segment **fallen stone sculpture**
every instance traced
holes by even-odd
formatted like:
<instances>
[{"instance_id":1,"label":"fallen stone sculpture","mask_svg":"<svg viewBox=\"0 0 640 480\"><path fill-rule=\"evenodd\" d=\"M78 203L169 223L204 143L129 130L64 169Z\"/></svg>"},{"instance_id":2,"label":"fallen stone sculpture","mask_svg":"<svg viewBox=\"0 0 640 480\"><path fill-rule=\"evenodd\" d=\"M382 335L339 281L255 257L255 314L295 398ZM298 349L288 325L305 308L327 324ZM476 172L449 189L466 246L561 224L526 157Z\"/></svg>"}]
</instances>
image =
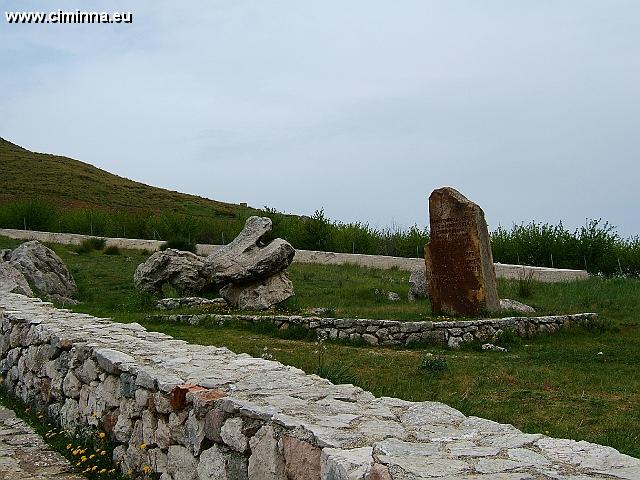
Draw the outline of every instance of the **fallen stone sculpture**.
<instances>
[{"instance_id":1,"label":"fallen stone sculpture","mask_svg":"<svg viewBox=\"0 0 640 480\"><path fill-rule=\"evenodd\" d=\"M2 255L5 265L3 269L5 278L10 278L22 292L15 292L28 295L31 291L29 284L39 293L50 299L61 301L65 303L75 302L71 299L77 294L77 287L73 278L64 263L54 251L37 241L30 241L22 244L10 252L3 251ZM19 272L24 278L24 282L15 272ZM15 270L8 269L7 265Z\"/></svg>"},{"instance_id":2,"label":"fallen stone sculpture","mask_svg":"<svg viewBox=\"0 0 640 480\"><path fill-rule=\"evenodd\" d=\"M168 249L163 251L156 252L146 261L138 266L134 274L134 283L136 287L142 290L154 293L160 292L164 284L170 285L182 293L200 293L212 287L211 271L203 258L193 253L174 249Z\"/></svg>"},{"instance_id":3,"label":"fallen stone sculpture","mask_svg":"<svg viewBox=\"0 0 640 480\"><path fill-rule=\"evenodd\" d=\"M263 310L283 301L294 295L293 285L288 278L285 271L294 258L295 250L287 241L278 238L263 246L263 238L271 231L272 225L271 218L253 216L248 219L242 232L230 243L208 257L206 262L213 272L213 280L220 288L220 293L230 305L240 309Z\"/></svg>"},{"instance_id":4,"label":"fallen stone sculpture","mask_svg":"<svg viewBox=\"0 0 640 480\"><path fill-rule=\"evenodd\" d=\"M243 230L232 242L207 257L206 261L212 268L214 282L218 285L225 285L231 283L253 282L278 274L289 266L295 254L295 249L286 241L279 238L266 245L262 245L262 238L270 232L272 227L272 222L270 218L253 216L248 219Z\"/></svg>"},{"instance_id":5,"label":"fallen stone sculpture","mask_svg":"<svg viewBox=\"0 0 640 480\"><path fill-rule=\"evenodd\" d=\"M139 266L134 275L134 283L140 289L153 292L159 292L164 284L170 284L183 293L199 293L213 289L218 289L223 298L233 307L241 309L264 310L291 297L294 293L293 286L287 276L285 271L292 261L295 254L294 248L283 239L276 239L265 245L263 238L271 231L272 223L269 218L253 216L248 219L242 232L231 242L205 258L190 253L170 249L155 253L145 262Z\"/></svg>"},{"instance_id":6,"label":"fallen stone sculpture","mask_svg":"<svg viewBox=\"0 0 640 480\"><path fill-rule=\"evenodd\" d=\"M285 300L293 295L293 285L284 271L263 280L258 280L254 282L243 284L235 284L231 283L226 285L220 289L220 293L228 303L238 308L246 310L265 310L278 303Z\"/></svg>"}]
</instances>

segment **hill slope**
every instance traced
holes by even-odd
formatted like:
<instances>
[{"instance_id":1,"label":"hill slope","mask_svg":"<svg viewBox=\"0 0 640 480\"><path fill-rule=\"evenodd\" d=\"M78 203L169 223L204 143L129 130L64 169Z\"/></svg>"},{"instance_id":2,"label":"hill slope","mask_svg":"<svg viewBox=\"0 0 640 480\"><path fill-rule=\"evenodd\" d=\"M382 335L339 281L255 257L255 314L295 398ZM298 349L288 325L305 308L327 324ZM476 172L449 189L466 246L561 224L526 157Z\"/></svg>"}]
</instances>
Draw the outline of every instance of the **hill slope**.
<instances>
[{"instance_id":1,"label":"hill slope","mask_svg":"<svg viewBox=\"0 0 640 480\"><path fill-rule=\"evenodd\" d=\"M63 156L31 152L0 137L0 203L15 200L39 198L61 205L83 207L93 207L124 210L168 211L177 213L201 216L246 216L255 210L244 207L150 186L115 175L86 163Z\"/></svg>"}]
</instances>

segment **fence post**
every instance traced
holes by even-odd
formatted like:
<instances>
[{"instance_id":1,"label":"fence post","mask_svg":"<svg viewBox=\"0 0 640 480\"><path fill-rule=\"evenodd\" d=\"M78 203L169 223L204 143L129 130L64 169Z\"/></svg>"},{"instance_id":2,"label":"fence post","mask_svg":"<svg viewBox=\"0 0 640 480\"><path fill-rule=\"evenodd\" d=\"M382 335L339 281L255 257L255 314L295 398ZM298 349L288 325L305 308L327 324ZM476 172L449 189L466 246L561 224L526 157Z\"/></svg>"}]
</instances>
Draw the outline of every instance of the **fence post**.
<instances>
[{"instance_id":1,"label":"fence post","mask_svg":"<svg viewBox=\"0 0 640 480\"><path fill-rule=\"evenodd\" d=\"M620 274L621 278L623 275L623 271L621 265L620 259L619 257L617 258L619 267Z\"/></svg>"},{"instance_id":2,"label":"fence post","mask_svg":"<svg viewBox=\"0 0 640 480\"><path fill-rule=\"evenodd\" d=\"M27 230L26 219L27 218L23 216L23 220L24 230Z\"/></svg>"}]
</instances>

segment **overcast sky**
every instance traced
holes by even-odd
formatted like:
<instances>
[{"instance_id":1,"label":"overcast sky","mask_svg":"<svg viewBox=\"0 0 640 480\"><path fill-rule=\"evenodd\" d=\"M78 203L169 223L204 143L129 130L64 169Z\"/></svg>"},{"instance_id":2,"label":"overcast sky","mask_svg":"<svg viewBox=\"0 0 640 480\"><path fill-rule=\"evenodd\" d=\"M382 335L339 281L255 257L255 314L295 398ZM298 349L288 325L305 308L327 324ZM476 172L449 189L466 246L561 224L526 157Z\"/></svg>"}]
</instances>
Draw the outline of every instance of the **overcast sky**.
<instances>
[{"instance_id":1,"label":"overcast sky","mask_svg":"<svg viewBox=\"0 0 640 480\"><path fill-rule=\"evenodd\" d=\"M363 1L239 0L227 1L3 0L5 10L76 10L132 11L132 25L18 25L0 22L0 136L32 150L67 155L137 181L229 202L242 202L307 215L322 207L331 219L361 221L380 227L428 224L427 198L433 188L452 185L484 208L491 229L527 221L562 222L572 228L583 224L586 217L609 219L623 236L640 234L640 4L639 0Z\"/></svg>"}]
</instances>

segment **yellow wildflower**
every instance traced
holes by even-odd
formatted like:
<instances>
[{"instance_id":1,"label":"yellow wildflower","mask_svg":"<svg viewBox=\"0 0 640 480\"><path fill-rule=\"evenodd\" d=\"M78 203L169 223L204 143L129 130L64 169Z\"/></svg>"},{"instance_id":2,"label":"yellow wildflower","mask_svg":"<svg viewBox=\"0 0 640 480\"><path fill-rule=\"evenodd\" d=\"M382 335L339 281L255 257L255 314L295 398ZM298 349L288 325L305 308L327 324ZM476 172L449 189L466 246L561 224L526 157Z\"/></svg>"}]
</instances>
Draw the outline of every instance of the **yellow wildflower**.
<instances>
[{"instance_id":1,"label":"yellow wildflower","mask_svg":"<svg viewBox=\"0 0 640 480\"><path fill-rule=\"evenodd\" d=\"M104 439L106 435L105 432L99 432L98 435L99 438Z\"/></svg>"},{"instance_id":2,"label":"yellow wildflower","mask_svg":"<svg viewBox=\"0 0 640 480\"><path fill-rule=\"evenodd\" d=\"M147 448L147 447L146 443L142 443L140 446L140 449L143 450Z\"/></svg>"}]
</instances>

